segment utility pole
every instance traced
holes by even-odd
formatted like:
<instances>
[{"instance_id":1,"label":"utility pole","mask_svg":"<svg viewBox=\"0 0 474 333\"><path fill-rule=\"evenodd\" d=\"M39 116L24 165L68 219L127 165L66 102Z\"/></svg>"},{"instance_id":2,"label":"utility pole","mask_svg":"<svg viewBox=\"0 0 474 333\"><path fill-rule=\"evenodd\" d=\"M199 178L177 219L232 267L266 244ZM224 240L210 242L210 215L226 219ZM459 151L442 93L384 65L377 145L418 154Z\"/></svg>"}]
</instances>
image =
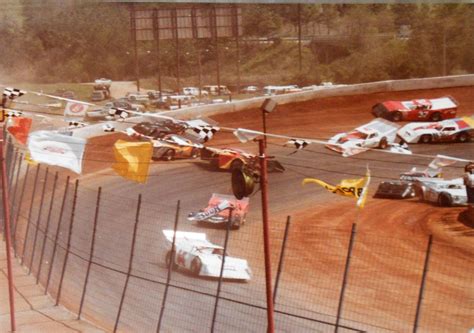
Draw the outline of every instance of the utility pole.
<instances>
[{"instance_id":1,"label":"utility pole","mask_svg":"<svg viewBox=\"0 0 474 333\"><path fill-rule=\"evenodd\" d=\"M12 268L11 251L11 242L10 219L10 210L8 186L6 165L5 154L4 156L5 140L5 136L4 127L1 130L0 154L1 164L2 190L3 204L4 222L5 244L6 248L7 264L8 292L9 290L9 302L10 318L11 330L12 332L16 331L15 312L14 291L13 272Z\"/></svg>"},{"instance_id":2,"label":"utility pole","mask_svg":"<svg viewBox=\"0 0 474 333\"><path fill-rule=\"evenodd\" d=\"M443 28L443 76L446 76L447 74L447 64L446 47L446 28Z\"/></svg>"},{"instance_id":3,"label":"utility pole","mask_svg":"<svg viewBox=\"0 0 474 333\"><path fill-rule=\"evenodd\" d=\"M302 72L302 39L301 32L302 34L301 23L301 5L299 2L297 5L298 26L298 42L299 62L299 76L301 76Z\"/></svg>"},{"instance_id":4,"label":"utility pole","mask_svg":"<svg viewBox=\"0 0 474 333\"><path fill-rule=\"evenodd\" d=\"M260 180L261 192L262 208L263 230L264 249L265 267L266 292L267 304L267 333L274 333L274 311L273 294L271 272L270 240L270 234L268 216L268 191L267 168L267 160L264 139L259 140L259 157L261 178Z\"/></svg>"},{"instance_id":5,"label":"utility pole","mask_svg":"<svg viewBox=\"0 0 474 333\"><path fill-rule=\"evenodd\" d=\"M130 13L131 13L131 31L133 43L134 51L135 72L137 91L140 91L139 72L138 50L137 47L137 39L136 18L135 5L132 3L131 9Z\"/></svg>"}]
</instances>

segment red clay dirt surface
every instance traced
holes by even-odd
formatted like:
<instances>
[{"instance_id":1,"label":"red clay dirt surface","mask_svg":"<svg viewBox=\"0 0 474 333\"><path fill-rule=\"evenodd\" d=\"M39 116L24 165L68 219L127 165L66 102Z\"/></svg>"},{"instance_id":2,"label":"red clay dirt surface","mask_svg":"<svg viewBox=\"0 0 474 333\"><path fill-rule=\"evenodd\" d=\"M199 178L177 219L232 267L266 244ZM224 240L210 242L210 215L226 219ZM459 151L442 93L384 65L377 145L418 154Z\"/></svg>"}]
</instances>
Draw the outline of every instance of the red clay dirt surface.
<instances>
[{"instance_id":1,"label":"red clay dirt surface","mask_svg":"<svg viewBox=\"0 0 474 333\"><path fill-rule=\"evenodd\" d=\"M465 332L474 325L474 287L473 282L474 228L458 216L465 208L443 208L413 200L386 200L369 198L366 207L358 213L354 201L327 193L323 188L308 185L302 190L300 183L304 177L310 176L334 183L343 178L356 178L363 174L366 163L374 165L371 192L373 194L379 181L388 178L397 178L399 172L429 164L429 159L368 152L349 158L343 158L332 152L316 145L310 145L310 151L287 155L294 150L278 148L285 141L271 139L269 143L270 152L289 165L287 172L295 175L291 182L279 175L270 176L270 192L273 272L276 270L286 215L291 215L292 221L285 260L285 267L276 307L282 310L287 306L306 308L313 313L320 313L322 319L334 321L352 224L358 222L343 311L343 324L373 331L409 331L413 328L429 235L433 235L419 327L423 332ZM310 101L278 106L277 110L267 116L267 130L272 133L319 139L326 139L337 133L352 129L373 119L370 113L373 104L386 100L403 100L417 98L430 98L452 95L459 103L458 116L474 115L474 87L455 87L443 89L379 93L364 95L323 98ZM112 143L120 136L115 134L94 139L87 147L84 171L91 178L96 171L111 166L113 159ZM247 128L261 130L261 114L259 110L247 110L241 112L212 116L222 126ZM414 145L415 152L433 155L441 153L474 160L474 143L446 145ZM245 241L238 242L241 236L234 236L233 255L262 251L260 223L254 223L245 233ZM243 145L237 143L231 133L219 133L209 144L213 146L243 147L255 153L255 144ZM462 176L462 165L447 170L447 176L458 177ZM255 222L259 222L259 200L258 195L253 199ZM251 261L252 270L262 271L263 262ZM311 150L316 148L317 158L310 156Z\"/></svg>"}]
</instances>

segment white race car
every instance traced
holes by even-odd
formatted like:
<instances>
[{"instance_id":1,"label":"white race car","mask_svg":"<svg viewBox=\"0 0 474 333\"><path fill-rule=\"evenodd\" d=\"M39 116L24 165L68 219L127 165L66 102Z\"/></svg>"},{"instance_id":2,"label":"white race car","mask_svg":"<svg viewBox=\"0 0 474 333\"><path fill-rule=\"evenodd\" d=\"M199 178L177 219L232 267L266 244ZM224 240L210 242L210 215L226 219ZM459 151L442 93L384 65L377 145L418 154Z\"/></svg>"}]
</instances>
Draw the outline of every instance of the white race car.
<instances>
[{"instance_id":1,"label":"white race car","mask_svg":"<svg viewBox=\"0 0 474 333\"><path fill-rule=\"evenodd\" d=\"M329 139L326 147L330 149L341 153L345 157L357 154L371 148L378 148L383 149L390 148L393 152L410 154L411 152L404 147L399 145L394 142L396 138L396 133L400 126L385 119L377 118L369 123L359 127L350 132L337 134Z\"/></svg>"},{"instance_id":2,"label":"white race car","mask_svg":"<svg viewBox=\"0 0 474 333\"><path fill-rule=\"evenodd\" d=\"M176 231L175 247L176 251L174 257L173 268L181 267L187 269L197 276L219 277L221 269L224 251L223 247L213 244L207 240L206 234L202 233ZM243 280L247 281L251 279L252 272L249 267L247 260L233 257L226 255L223 273L223 278L228 279ZM169 248L166 255L166 264L170 265L172 250L171 250L174 234L174 230L162 230L168 242Z\"/></svg>"},{"instance_id":3,"label":"white race car","mask_svg":"<svg viewBox=\"0 0 474 333\"><path fill-rule=\"evenodd\" d=\"M397 134L404 142L411 143L421 143L444 142L467 142L474 138L474 117L463 117L461 118L452 119L431 123L427 122L417 123L409 123L400 129Z\"/></svg>"},{"instance_id":4,"label":"white race car","mask_svg":"<svg viewBox=\"0 0 474 333\"><path fill-rule=\"evenodd\" d=\"M415 184L419 191L422 200L435 203L440 206L447 207L463 205L467 205L467 195L465 186L462 178L458 178L450 180L446 180L438 178L420 178L416 180Z\"/></svg>"}]
</instances>

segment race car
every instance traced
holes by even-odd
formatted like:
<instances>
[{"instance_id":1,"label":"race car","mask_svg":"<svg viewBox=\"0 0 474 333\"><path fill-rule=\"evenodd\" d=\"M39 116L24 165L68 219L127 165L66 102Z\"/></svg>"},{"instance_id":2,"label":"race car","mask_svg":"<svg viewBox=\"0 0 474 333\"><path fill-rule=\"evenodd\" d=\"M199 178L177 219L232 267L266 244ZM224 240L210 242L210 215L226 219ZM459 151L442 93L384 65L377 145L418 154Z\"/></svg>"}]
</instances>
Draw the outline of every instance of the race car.
<instances>
[{"instance_id":1,"label":"race car","mask_svg":"<svg viewBox=\"0 0 474 333\"><path fill-rule=\"evenodd\" d=\"M460 142L462 143L470 141L474 136L474 117L463 117L461 118L451 119L433 123L410 123L399 129L397 134L404 142L411 143L423 143L446 142Z\"/></svg>"},{"instance_id":2,"label":"race car","mask_svg":"<svg viewBox=\"0 0 474 333\"><path fill-rule=\"evenodd\" d=\"M175 134L166 135L160 139L152 140L153 147L152 160L164 160L169 161L178 158L195 158L199 157L200 150L203 145L195 143L190 140Z\"/></svg>"},{"instance_id":3,"label":"race car","mask_svg":"<svg viewBox=\"0 0 474 333\"><path fill-rule=\"evenodd\" d=\"M260 170L258 156L255 155L236 148L216 148L206 147L201 150L201 159L204 160L210 161L212 167L216 169L233 171L235 169L241 169L244 165L252 170ZM286 169L279 162L273 159L268 159L267 164L268 172L282 172Z\"/></svg>"},{"instance_id":4,"label":"race car","mask_svg":"<svg viewBox=\"0 0 474 333\"><path fill-rule=\"evenodd\" d=\"M244 198L240 201L233 196L213 193L206 208L196 212L191 213L187 216L189 221L196 221L200 223L219 224L226 224L230 222L231 229L239 229L242 224L245 223L248 210L249 198ZM232 212L231 221L229 221L229 217L231 208Z\"/></svg>"},{"instance_id":5,"label":"race car","mask_svg":"<svg viewBox=\"0 0 474 333\"><path fill-rule=\"evenodd\" d=\"M411 183L402 181L382 181L379 185L375 194L374 193L374 198L404 199L411 198L416 196L415 186Z\"/></svg>"},{"instance_id":6,"label":"race car","mask_svg":"<svg viewBox=\"0 0 474 333\"><path fill-rule=\"evenodd\" d=\"M181 135L187 128L184 124L176 123L170 120L163 120L156 122L142 122L133 126L132 129L137 133L136 136L138 137L143 136L150 137L154 139L158 139L170 134L177 134Z\"/></svg>"},{"instance_id":7,"label":"race car","mask_svg":"<svg viewBox=\"0 0 474 333\"><path fill-rule=\"evenodd\" d=\"M329 139L326 147L337 152L340 152L345 157L357 154L371 148L378 148L382 149L391 148L394 152L403 153L411 153L404 147L395 144L396 135L397 131L400 126L384 119L378 118L369 123L359 127L350 132L337 134Z\"/></svg>"},{"instance_id":8,"label":"race car","mask_svg":"<svg viewBox=\"0 0 474 333\"><path fill-rule=\"evenodd\" d=\"M467 195L465 186L462 178L458 178L450 180L446 180L438 178L427 179L425 178L416 179L415 185L422 200L438 204L440 206L447 207L465 205L467 204Z\"/></svg>"},{"instance_id":9,"label":"race car","mask_svg":"<svg viewBox=\"0 0 474 333\"><path fill-rule=\"evenodd\" d=\"M449 96L433 99L417 99L409 101L388 101L375 104L372 108L372 113L376 118L380 117L397 122L400 121L440 121L446 119L454 118L456 115L458 104L455 99Z\"/></svg>"},{"instance_id":10,"label":"race car","mask_svg":"<svg viewBox=\"0 0 474 333\"><path fill-rule=\"evenodd\" d=\"M223 247L214 244L209 241L204 233L187 232L177 231L175 239L174 258L172 265L173 269L182 268L188 270L197 276L220 277L220 273L222 265L224 252ZM247 281L251 279L252 273L247 261L248 260L232 257L226 254L223 272L223 279L243 280ZM167 266L171 264L173 239L175 234L173 230L162 230L167 241L169 249L166 254L165 258Z\"/></svg>"}]
</instances>

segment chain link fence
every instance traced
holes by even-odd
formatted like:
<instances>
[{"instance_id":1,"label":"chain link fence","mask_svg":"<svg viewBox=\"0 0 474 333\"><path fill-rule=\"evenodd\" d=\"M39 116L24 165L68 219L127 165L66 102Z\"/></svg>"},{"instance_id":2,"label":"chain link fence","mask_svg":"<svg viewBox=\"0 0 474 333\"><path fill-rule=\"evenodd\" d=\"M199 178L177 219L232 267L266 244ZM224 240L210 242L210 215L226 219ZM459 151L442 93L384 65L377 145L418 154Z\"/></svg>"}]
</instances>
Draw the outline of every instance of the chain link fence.
<instances>
[{"instance_id":1,"label":"chain link fence","mask_svg":"<svg viewBox=\"0 0 474 333\"><path fill-rule=\"evenodd\" d=\"M109 192L81 187L80 181L74 181L43 166L24 163L22 155L10 148L8 169L10 182L12 227L15 254L37 281L53 299L78 315L109 331L162 332L176 331L259 332L266 330L265 277L261 226L255 223L246 225L237 232L224 229L205 229L212 243L224 246L230 255L247 259L252 270L252 278L248 283L197 277L182 269L175 270L164 260L169 248L162 233L164 229L192 230L192 225L186 221L186 214L194 207L146 201L139 196L133 203ZM287 221L271 221L273 279L275 310L275 324L277 331L312 332L379 332L402 331L443 332L467 332L474 324L472 320L474 292L473 287L474 266L472 257L461 249L430 237L415 236L401 243L397 237L382 237L372 232L342 229L312 228L293 226L289 217Z\"/></svg>"}]
</instances>

